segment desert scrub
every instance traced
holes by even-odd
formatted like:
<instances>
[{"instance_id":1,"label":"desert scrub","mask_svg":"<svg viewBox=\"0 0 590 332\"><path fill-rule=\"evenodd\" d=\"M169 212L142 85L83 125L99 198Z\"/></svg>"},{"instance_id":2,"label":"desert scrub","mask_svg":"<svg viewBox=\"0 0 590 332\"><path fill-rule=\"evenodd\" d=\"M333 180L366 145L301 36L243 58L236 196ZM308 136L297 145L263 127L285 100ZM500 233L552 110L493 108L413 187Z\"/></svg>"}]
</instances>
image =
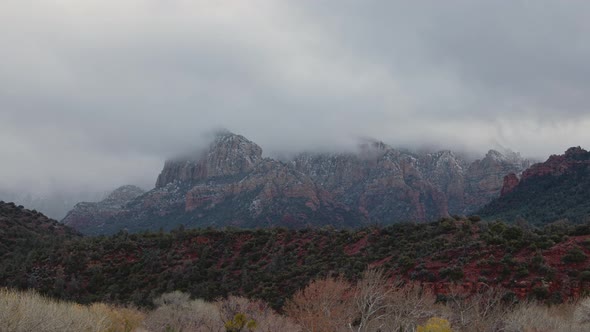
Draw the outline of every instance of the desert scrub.
<instances>
[{"instance_id":1,"label":"desert scrub","mask_svg":"<svg viewBox=\"0 0 590 332\"><path fill-rule=\"evenodd\" d=\"M258 332L298 332L302 330L287 317L277 314L264 302L233 296L213 302L207 302L201 299L191 299L188 294L177 291L170 293L164 294L155 301L157 308L148 313L143 327L150 331L188 331L195 332L226 331L247 331L254 330Z\"/></svg>"},{"instance_id":2,"label":"desert scrub","mask_svg":"<svg viewBox=\"0 0 590 332\"><path fill-rule=\"evenodd\" d=\"M576 302L550 306L535 302L526 302L520 304L506 315L503 319L504 325L504 331L509 332L534 331L553 332L559 332L563 331L574 332L583 332L590 331L590 308L590 299L583 299Z\"/></svg>"},{"instance_id":3,"label":"desert scrub","mask_svg":"<svg viewBox=\"0 0 590 332\"><path fill-rule=\"evenodd\" d=\"M588 258L582 250L578 248L573 248L575 249L571 249L562 257L562 261L565 263L579 263L583 262Z\"/></svg>"},{"instance_id":4,"label":"desert scrub","mask_svg":"<svg viewBox=\"0 0 590 332\"><path fill-rule=\"evenodd\" d=\"M191 300L188 294L182 293L177 291L170 293L164 294L154 301L158 308L149 313L144 323L144 327L151 331L209 331L219 329L223 324L219 316L216 306L199 299Z\"/></svg>"}]
</instances>

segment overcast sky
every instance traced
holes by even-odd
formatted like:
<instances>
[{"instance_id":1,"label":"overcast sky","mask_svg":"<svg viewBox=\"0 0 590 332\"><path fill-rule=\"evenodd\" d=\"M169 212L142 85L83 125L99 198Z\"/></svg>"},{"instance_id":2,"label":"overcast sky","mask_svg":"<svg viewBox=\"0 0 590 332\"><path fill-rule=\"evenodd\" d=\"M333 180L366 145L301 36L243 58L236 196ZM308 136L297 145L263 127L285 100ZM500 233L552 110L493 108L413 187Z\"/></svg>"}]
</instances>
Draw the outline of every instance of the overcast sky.
<instances>
[{"instance_id":1,"label":"overcast sky","mask_svg":"<svg viewBox=\"0 0 590 332\"><path fill-rule=\"evenodd\" d=\"M258 142L267 153L316 149L341 149L351 145L360 137L373 137L395 146L432 146L485 153L489 148L508 147L530 157L544 158L576 144L588 148L590 129L590 1L496 1L424 1L212 0L1 0L0 11L0 186L46 190L55 186L76 190L91 188L103 191L128 182L151 187L166 158L202 144L206 134L217 128L226 128Z\"/></svg>"}]
</instances>

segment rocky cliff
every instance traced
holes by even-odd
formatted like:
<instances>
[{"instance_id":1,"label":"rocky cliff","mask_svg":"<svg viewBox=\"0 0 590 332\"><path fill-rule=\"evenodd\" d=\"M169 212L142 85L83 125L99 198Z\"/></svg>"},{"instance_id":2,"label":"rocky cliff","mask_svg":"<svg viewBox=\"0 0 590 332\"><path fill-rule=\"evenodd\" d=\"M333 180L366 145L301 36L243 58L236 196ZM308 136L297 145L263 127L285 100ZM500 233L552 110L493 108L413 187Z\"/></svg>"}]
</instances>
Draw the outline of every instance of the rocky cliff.
<instances>
[{"instance_id":1,"label":"rocky cliff","mask_svg":"<svg viewBox=\"0 0 590 332\"><path fill-rule=\"evenodd\" d=\"M510 173L504 177L503 186L500 195L501 197L506 195L513 191L518 185L520 181L520 180L516 174L512 173Z\"/></svg>"},{"instance_id":2,"label":"rocky cliff","mask_svg":"<svg viewBox=\"0 0 590 332\"><path fill-rule=\"evenodd\" d=\"M538 163L533 165L522 173L522 180L526 181L528 180L547 175L558 176L576 171L580 168L586 168L590 163L590 152L587 151L578 146L569 148L563 155L553 155L548 158L548 160L542 163Z\"/></svg>"},{"instance_id":3,"label":"rocky cliff","mask_svg":"<svg viewBox=\"0 0 590 332\"><path fill-rule=\"evenodd\" d=\"M505 176L510 173L519 174L533 163L530 160L521 158L519 154L511 152L503 154L494 150L490 150L483 159L477 160L470 165L465 177L466 185L465 189L466 205L471 212L481 207L493 199L498 197L503 185Z\"/></svg>"},{"instance_id":4,"label":"rocky cliff","mask_svg":"<svg viewBox=\"0 0 590 332\"><path fill-rule=\"evenodd\" d=\"M243 175L251 172L262 160L262 150L259 146L240 135L236 135L229 133L220 133L216 137L207 150L199 154L193 159L184 159L167 161L163 169L156 182L156 187L159 188L176 181L192 182L210 178Z\"/></svg>"},{"instance_id":5,"label":"rocky cliff","mask_svg":"<svg viewBox=\"0 0 590 332\"><path fill-rule=\"evenodd\" d=\"M481 215L488 218L496 218L509 220L524 219L536 224L544 223L566 218L571 221L585 221L590 215L590 204L587 199L590 195L590 152L578 147L569 148L563 155L552 155L545 162L534 164L524 171L520 178L514 174L508 174L504 179L504 183L500 197L492 201L480 211Z\"/></svg>"},{"instance_id":6,"label":"rocky cliff","mask_svg":"<svg viewBox=\"0 0 590 332\"><path fill-rule=\"evenodd\" d=\"M333 194L335 199L362 213L367 219L385 223L406 220L423 221L453 214L464 214L472 212L499 195L503 182L504 175L513 172L519 173L531 163L516 154L506 156L491 149L484 158L470 163L448 150L431 153L421 154L395 149L378 141L364 145L359 153L330 155L322 154L305 154L298 157L292 162L294 168L310 176L313 180Z\"/></svg>"},{"instance_id":7,"label":"rocky cliff","mask_svg":"<svg viewBox=\"0 0 590 332\"><path fill-rule=\"evenodd\" d=\"M190 158L179 159L166 162L153 190L113 208L85 204L78 206L63 221L87 233L113 232L124 227L134 231L145 229L171 229L181 224L188 227L225 226L253 227L270 226L300 227L330 225L341 227L351 227L373 223L389 223L403 221L426 221L453 214L466 214L477 209L500 193L504 175L512 172L520 173L529 163L516 154L503 154L492 150L481 160L469 162L450 151L431 153L417 153L393 148L381 142L371 141L362 144L356 153L326 154L301 154L285 162L262 157L262 148L242 136L225 132L217 135L207 149Z\"/></svg>"}]
</instances>

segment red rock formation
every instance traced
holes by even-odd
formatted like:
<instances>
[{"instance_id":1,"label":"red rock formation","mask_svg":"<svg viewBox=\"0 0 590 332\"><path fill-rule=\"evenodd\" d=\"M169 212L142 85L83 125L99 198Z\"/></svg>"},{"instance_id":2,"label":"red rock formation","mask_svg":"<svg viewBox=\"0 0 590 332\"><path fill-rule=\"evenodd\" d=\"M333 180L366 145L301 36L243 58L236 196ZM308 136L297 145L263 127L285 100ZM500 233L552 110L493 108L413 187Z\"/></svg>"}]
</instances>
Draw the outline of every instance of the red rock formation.
<instances>
[{"instance_id":1,"label":"red rock formation","mask_svg":"<svg viewBox=\"0 0 590 332\"><path fill-rule=\"evenodd\" d=\"M262 161L262 150L259 146L240 135L236 135L229 133L220 133L210 145L208 150L204 152L195 160L175 160L167 161L155 184L157 188L162 187L174 181L183 181L187 182L222 176L229 176L241 174L245 174L253 170L258 163Z\"/></svg>"},{"instance_id":2,"label":"red rock formation","mask_svg":"<svg viewBox=\"0 0 590 332\"><path fill-rule=\"evenodd\" d=\"M513 192L508 196L502 196L491 201L477 213L485 218L506 220L527 219L536 223L547 223L562 219L567 219L573 222L583 222L590 213L590 206L584 198L588 196L588 183L590 183L590 153L579 147L569 148L563 155L552 155L545 162L534 164L523 172L519 182L514 177L506 179L503 193Z\"/></svg>"},{"instance_id":3,"label":"red rock formation","mask_svg":"<svg viewBox=\"0 0 590 332\"><path fill-rule=\"evenodd\" d=\"M542 163L538 163L533 165L524 171L522 177L521 181L526 181L532 178L547 175L562 175L572 168L577 166L586 165L590 165L590 153L580 147L571 147L562 155L553 155L548 158L548 160Z\"/></svg>"},{"instance_id":4,"label":"red rock formation","mask_svg":"<svg viewBox=\"0 0 590 332\"><path fill-rule=\"evenodd\" d=\"M504 175L513 172L519 173L526 162L515 154L506 156L491 150L485 158L470 164L449 151L418 154L392 148L381 142L370 142L363 145L358 153L342 154L301 154L288 163L262 157L262 148L242 136L224 132L217 136L208 149L189 159L167 161L156 182L156 188L130 203L126 209L95 211L96 206L79 206L65 221L83 228L85 224L103 225L106 219L119 218L112 225L143 223L148 227L165 227L164 222L181 222L193 225L239 225L243 226L274 225L288 219L289 225L328 224L354 226L364 225L368 222L387 223L403 221L425 221L456 214L468 214L499 195Z\"/></svg>"},{"instance_id":5,"label":"red rock formation","mask_svg":"<svg viewBox=\"0 0 590 332\"><path fill-rule=\"evenodd\" d=\"M530 161L519 159L518 155L513 153L507 157L494 150L490 150L484 159L476 161L470 165L466 175L466 205L473 207L473 211L499 196L504 182L504 178L507 174L514 173L520 173L530 165Z\"/></svg>"},{"instance_id":6,"label":"red rock formation","mask_svg":"<svg viewBox=\"0 0 590 332\"><path fill-rule=\"evenodd\" d=\"M208 183L196 185L186 193L186 204L185 211L189 212L200 208L209 209L231 197L250 192L258 192L250 203L249 209L253 216L258 217L263 210L271 205L273 200L278 197L303 199L305 204L311 211L315 211L322 205L335 205L330 193L317 187L311 179L303 174L293 171L285 165L278 162L269 160L262 163L250 174L238 182L222 183L218 185L212 185Z\"/></svg>"},{"instance_id":7,"label":"red rock formation","mask_svg":"<svg viewBox=\"0 0 590 332\"><path fill-rule=\"evenodd\" d=\"M504 177L504 181L500 196L503 196L513 191L519 183L520 181L515 173L510 173Z\"/></svg>"}]
</instances>

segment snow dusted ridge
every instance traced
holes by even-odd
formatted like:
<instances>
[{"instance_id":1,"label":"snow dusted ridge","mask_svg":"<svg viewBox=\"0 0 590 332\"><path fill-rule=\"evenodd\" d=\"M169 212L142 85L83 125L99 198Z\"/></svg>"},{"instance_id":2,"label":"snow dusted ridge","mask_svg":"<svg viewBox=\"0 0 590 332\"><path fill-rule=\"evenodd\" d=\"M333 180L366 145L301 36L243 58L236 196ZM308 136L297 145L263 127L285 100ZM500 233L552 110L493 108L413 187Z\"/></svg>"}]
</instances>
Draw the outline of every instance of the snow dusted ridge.
<instances>
[{"instance_id":1,"label":"snow dusted ridge","mask_svg":"<svg viewBox=\"0 0 590 332\"><path fill-rule=\"evenodd\" d=\"M259 146L242 136L224 132L216 136L215 140L210 145L208 151L204 152L201 156L197 156L196 161L186 160L175 160L167 161L162 172L159 176L156 183L156 187L163 187L169 183L176 181L189 181L200 180L212 177L237 175L246 173L252 171L256 165L262 161L262 150Z\"/></svg>"},{"instance_id":2,"label":"snow dusted ridge","mask_svg":"<svg viewBox=\"0 0 590 332\"><path fill-rule=\"evenodd\" d=\"M72 210L66 215L62 221L66 225L79 229L84 229L85 225L89 224L93 224L98 226L104 223L105 220L119 213L125 209L125 205L134 199L145 193L145 190L133 185L125 185L116 189L103 200L99 202L83 202L76 204Z\"/></svg>"},{"instance_id":3,"label":"snow dusted ridge","mask_svg":"<svg viewBox=\"0 0 590 332\"><path fill-rule=\"evenodd\" d=\"M504 176L510 173L520 173L531 163L515 153L504 154L491 149L483 159L470 162L448 150L431 153L418 153L394 148L380 141L368 141L361 145L358 153L303 153L286 162L262 157L262 150L258 145L242 136L223 131L212 141L207 150L186 159L167 161L156 182L156 188L142 195L139 191L120 189L111 202L109 197L101 203L102 213L96 213L97 206L77 206L64 221L80 225L90 233L102 233L108 225L110 233L121 228L140 229L175 228L179 223L189 227L221 226L260 227L271 226L303 227L311 225L328 225L351 227L375 223L387 223L403 221L426 221L453 214L466 214L476 210L500 194ZM130 201L118 208L119 196Z\"/></svg>"}]
</instances>

